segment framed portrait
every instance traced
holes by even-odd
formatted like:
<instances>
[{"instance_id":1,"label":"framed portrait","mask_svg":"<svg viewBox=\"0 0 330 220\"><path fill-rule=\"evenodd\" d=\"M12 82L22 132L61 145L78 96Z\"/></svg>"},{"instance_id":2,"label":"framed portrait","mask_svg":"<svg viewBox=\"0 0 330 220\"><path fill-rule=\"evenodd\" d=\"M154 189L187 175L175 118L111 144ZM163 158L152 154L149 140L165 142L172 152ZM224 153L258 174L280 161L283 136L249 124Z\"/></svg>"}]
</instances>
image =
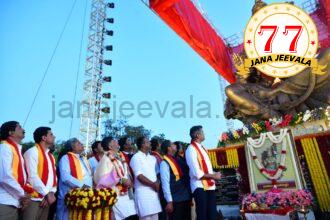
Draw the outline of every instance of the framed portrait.
<instances>
[{"instance_id":1,"label":"framed portrait","mask_svg":"<svg viewBox=\"0 0 330 220\"><path fill-rule=\"evenodd\" d=\"M265 192L271 189L275 186L278 188L286 190L299 189L303 189L303 181L295 149L294 140L291 131L287 129L281 129L280 132L274 133L270 132L262 133L257 139L249 138L247 140L245 150L247 161L251 191L258 192Z\"/></svg>"}]
</instances>

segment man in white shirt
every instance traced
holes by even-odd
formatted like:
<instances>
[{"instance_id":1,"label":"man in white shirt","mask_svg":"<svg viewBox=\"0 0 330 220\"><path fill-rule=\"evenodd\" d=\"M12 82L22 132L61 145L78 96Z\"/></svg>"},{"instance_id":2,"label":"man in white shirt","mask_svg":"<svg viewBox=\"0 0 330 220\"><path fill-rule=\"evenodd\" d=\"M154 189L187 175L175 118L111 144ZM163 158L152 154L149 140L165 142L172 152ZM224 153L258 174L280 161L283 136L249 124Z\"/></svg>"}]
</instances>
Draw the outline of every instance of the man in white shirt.
<instances>
[{"instance_id":1,"label":"man in white shirt","mask_svg":"<svg viewBox=\"0 0 330 220\"><path fill-rule=\"evenodd\" d=\"M49 207L56 201L55 194L57 187L57 179L55 165L55 160L53 156L50 152L50 148L55 144L55 137L49 127L39 127L34 131L33 135L36 145L26 151L24 155L25 165L28 177L28 182L34 190L34 194L32 196L30 204L23 212L22 219L25 220L40 220L48 218Z\"/></svg>"},{"instance_id":2,"label":"man in white shirt","mask_svg":"<svg viewBox=\"0 0 330 220\"><path fill-rule=\"evenodd\" d=\"M87 159L81 155L84 151L84 147L81 143L77 138L71 138L66 142L65 147L66 154L59 159L59 190L57 206L56 219L59 220L66 220L69 218L68 211L64 201L66 195L71 189L76 188L89 188L93 186L92 173L89 163ZM73 167L69 164L77 164L80 166Z\"/></svg>"},{"instance_id":3,"label":"man in white shirt","mask_svg":"<svg viewBox=\"0 0 330 220\"><path fill-rule=\"evenodd\" d=\"M215 181L221 179L221 173L213 171L211 162L207 152L205 148L201 144L205 139L203 130L201 126L194 126L190 129L191 143L187 149L185 154L187 163L189 167L190 182L191 188L196 205L196 210L197 220L215 220L217 216L216 204L215 189Z\"/></svg>"},{"instance_id":4,"label":"man in white shirt","mask_svg":"<svg viewBox=\"0 0 330 220\"><path fill-rule=\"evenodd\" d=\"M104 153L101 143L101 141L95 141L92 145L91 149L92 147L93 156L89 158L89 162L92 170L93 175L98 165L100 160L102 157Z\"/></svg>"},{"instance_id":5,"label":"man in white shirt","mask_svg":"<svg viewBox=\"0 0 330 220\"><path fill-rule=\"evenodd\" d=\"M149 154L150 148L150 141L145 137L141 137L137 139L137 146L139 151L133 156L130 162L131 167L133 171L135 179L134 183L135 189L135 199L139 217L142 220L158 220L158 213L162 211L161 206L159 199L158 193L160 186L159 182L157 178L157 163L156 158Z\"/></svg>"},{"instance_id":6,"label":"man in white shirt","mask_svg":"<svg viewBox=\"0 0 330 220\"><path fill-rule=\"evenodd\" d=\"M26 182L26 175L24 167L24 160L21 154L21 145L19 144L25 136L25 132L18 122L14 121L9 121L1 125L0 132L0 137L1 141L0 148L0 219L13 220L17 220L19 212L19 208L25 209L30 201L30 197L25 193L24 186Z\"/></svg>"}]
</instances>

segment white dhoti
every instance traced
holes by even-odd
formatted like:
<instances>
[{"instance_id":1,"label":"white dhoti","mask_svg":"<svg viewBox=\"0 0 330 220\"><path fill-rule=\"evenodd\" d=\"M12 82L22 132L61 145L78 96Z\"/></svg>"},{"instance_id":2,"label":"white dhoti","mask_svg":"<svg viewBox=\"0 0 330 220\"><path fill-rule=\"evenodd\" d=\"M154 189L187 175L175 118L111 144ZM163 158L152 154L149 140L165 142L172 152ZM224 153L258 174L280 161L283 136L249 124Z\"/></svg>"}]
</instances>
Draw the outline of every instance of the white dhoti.
<instances>
[{"instance_id":1,"label":"white dhoti","mask_svg":"<svg viewBox=\"0 0 330 220\"><path fill-rule=\"evenodd\" d=\"M123 196L118 196L117 199L118 199L112 209L113 209L114 219L117 220L121 220L133 215L136 215L137 213L135 205L134 200L129 198L128 194L127 194Z\"/></svg>"},{"instance_id":2,"label":"white dhoti","mask_svg":"<svg viewBox=\"0 0 330 220\"><path fill-rule=\"evenodd\" d=\"M143 217L151 215L156 214L162 211L162 210L159 198L158 193L153 190L149 187L141 187L141 188L135 190L135 200L138 211L138 213L139 217Z\"/></svg>"}]
</instances>

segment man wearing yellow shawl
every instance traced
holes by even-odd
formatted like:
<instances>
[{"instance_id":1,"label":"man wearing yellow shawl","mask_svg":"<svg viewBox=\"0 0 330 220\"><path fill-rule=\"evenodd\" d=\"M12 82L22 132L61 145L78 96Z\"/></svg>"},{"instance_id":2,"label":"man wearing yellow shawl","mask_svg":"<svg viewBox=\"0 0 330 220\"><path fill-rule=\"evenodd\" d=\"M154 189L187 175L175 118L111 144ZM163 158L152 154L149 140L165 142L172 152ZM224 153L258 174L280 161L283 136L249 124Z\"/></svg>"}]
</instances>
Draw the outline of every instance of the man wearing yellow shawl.
<instances>
[{"instance_id":1,"label":"man wearing yellow shawl","mask_svg":"<svg viewBox=\"0 0 330 220\"><path fill-rule=\"evenodd\" d=\"M65 147L65 151L59 157L59 191L57 207L56 220L68 220L68 210L65 204L64 200L65 196L71 189L76 188L88 188L93 186L92 175L91 168L88 161L82 154L84 151L84 147L79 140L75 138L71 138L66 142Z\"/></svg>"}]
</instances>

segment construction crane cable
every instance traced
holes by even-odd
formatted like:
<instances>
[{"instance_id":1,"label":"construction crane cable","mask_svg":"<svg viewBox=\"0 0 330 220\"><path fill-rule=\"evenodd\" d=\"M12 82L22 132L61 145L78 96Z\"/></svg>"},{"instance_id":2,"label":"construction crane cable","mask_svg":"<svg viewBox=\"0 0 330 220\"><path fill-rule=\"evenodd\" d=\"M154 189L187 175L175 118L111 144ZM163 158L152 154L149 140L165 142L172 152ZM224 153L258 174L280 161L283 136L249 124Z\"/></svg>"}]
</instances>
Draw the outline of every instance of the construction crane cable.
<instances>
[{"instance_id":1,"label":"construction crane cable","mask_svg":"<svg viewBox=\"0 0 330 220\"><path fill-rule=\"evenodd\" d=\"M23 128L25 126L28 119L34 106L36 99L39 93L46 76L47 76L48 72L49 69L54 57L58 47L63 35L69 21L71 17L73 10L75 7L77 0L74 0L70 10L63 27L58 39L49 61L43 74L43 76L41 81L39 84L38 88L34 97L32 103L30 107L27 115L23 124Z\"/></svg>"},{"instance_id":2,"label":"construction crane cable","mask_svg":"<svg viewBox=\"0 0 330 220\"><path fill-rule=\"evenodd\" d=\"M82 50L84 33L85 29L86 14L87 8L87 0L85 0L85 4L83 18L81 35L80 40L80 46L78 58L77 68L75 84L74 95L72 104L73 106L72 110L73 109L71 117L70 127L69 134L69 138L71 137L72 131L73 122L74 116L74 112L76 100L77 92L77 88L79 77L81 60Z\"/></svg>"}]
</instances>

